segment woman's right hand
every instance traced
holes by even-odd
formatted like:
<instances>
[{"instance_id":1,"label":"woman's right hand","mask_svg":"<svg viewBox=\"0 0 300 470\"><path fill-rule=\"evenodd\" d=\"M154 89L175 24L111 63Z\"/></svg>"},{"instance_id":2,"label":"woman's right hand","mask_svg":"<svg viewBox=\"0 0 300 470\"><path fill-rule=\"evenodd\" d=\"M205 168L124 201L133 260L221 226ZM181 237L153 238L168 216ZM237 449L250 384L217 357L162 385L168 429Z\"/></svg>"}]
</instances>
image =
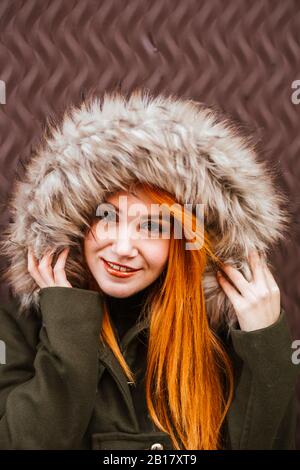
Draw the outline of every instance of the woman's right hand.
<instances>
[{"instance_id":1,"label":"woman's right hand","mask_svg":"<svg viewBox=\"0 0 300 470\"><path fill-rule=\"evenodd\" d=\"M31 248L28 249L28 271L40 288L60 286L61 287L73 287L67 279L65 271L65 265L69 250L69 248L65 248L58 257L57 261L53 269L51 265L54 252L50 250L44 255L40 262L38 262L32 252Z\"/></svg>"}]
</instances>

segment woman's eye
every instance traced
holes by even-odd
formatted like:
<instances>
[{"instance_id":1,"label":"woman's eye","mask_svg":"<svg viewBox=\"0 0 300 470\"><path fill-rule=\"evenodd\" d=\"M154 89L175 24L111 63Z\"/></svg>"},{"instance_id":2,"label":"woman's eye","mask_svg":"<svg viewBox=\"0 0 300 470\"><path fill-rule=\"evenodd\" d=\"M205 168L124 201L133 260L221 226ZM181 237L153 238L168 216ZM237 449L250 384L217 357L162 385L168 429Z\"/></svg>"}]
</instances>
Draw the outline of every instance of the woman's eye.
<instances>
[{"instance_id":1,"label":"woman's eye","mask_svg":"<svg viewBox=\"0 0 300 470\"><path fill-rule=\"evenodd\" d=\"M146 229L147 230L152 232L153 233L161 233L164 231L163 227L159 224L154 222L148 221L141 225L141 227Z\"/></svg>"}]
</instances>

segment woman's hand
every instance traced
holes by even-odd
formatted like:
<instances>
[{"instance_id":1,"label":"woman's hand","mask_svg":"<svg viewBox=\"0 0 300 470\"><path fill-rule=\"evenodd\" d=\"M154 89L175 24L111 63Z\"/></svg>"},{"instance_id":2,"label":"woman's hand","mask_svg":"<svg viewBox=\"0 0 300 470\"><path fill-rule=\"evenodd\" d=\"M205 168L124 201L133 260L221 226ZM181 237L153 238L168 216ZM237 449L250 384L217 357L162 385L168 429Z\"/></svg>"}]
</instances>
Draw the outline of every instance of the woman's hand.
<instances>
[{"instance_id":1,"label":"woman's hand","mask_svg":"<svg viewBox=\"0 0 300 470\"><path fill-rule=\"evenodd\" d=\"M73 287L67 279L65 271L65 265L69 250L69 248L64 249L58 257L57 261L53 269L51 265L54 252L50 250L45 254L39 263L34 256L31 249L29 247L28 252L28 271L39 286L40 288L57 286L64 287Z\"/></svg>"},{"instance_id":2,"label":"woman's hand","mask_svg":"<svg viewBox=\"0 0 300 470\"><path fill-rule=\"evenodd\" d=\"M260 257L257 251L253 250L248 258L252 273L252 279L249 283L239 270L233 267L225 264L223 266L224 271L235 286L234 288L225 277L217 273L217 278L225 293L233 304L239 323L241 330L247 331L251 331L263 328L271 325L279 318L280 312L280 291L278 286L266 264Z\"/></svg>"}]
</instances>

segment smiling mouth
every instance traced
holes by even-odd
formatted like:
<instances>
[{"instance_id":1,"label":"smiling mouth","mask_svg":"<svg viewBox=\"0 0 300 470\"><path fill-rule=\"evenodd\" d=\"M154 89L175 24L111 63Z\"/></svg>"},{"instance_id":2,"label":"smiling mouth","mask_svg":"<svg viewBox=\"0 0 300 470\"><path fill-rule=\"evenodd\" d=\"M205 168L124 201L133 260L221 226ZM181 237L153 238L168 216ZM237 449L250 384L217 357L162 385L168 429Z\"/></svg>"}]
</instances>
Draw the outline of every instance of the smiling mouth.
<instances>
[{"instance_id":1,"label":"smiling mouth","mask_svg":"<svg viewBox=\"0 0 300 470\"><path fill-rule=\"evenodd\" d=\"M142 269L136 269L128 268L124 266L113 263L107 261L103 258L101 258L107 271L111 274L112 274L116 275L120 277L127 277L141 270Z\"/></svg>"}]
</instances>

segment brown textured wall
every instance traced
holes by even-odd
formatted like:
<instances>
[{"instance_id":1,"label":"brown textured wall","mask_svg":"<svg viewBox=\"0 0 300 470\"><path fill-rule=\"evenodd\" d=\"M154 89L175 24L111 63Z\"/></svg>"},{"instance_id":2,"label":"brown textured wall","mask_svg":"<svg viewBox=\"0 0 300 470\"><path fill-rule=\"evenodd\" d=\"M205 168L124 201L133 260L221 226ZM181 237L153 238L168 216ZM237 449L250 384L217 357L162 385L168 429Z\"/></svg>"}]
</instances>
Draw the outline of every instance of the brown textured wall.
<instances>
[{"instance_id":1,"label":"brown textured wall","mask_svg":"<svg viewBox=\"0 0 300 470\"><path fill-rule=\"evenodd\" d=\"M279 190L284 190L289 196L294 221L289 241L274 250L274 266L278 266L277 279L294 338L300 338L299 303L300 299L299 266L299 195L297 184L300 177L300 164L298 160L300 146L299 129L300 105L292 102L292 83L300 77L300 2L295 0L140 0L0 0L0 79L6 83L6 104L0 104L1 151L0 156L0 230L4 227L10 217L5 208L15 173L22 172L22 161L26 161L41 133L47 116L60 114L68 103L79 101L83 93L92 88L99 92L118 87L125 91L141 86L157 91L165 91L217 105L234 117L248 123L262 140L264 156L277 172ZM8 298L7 288L1 285L1 302ZM300 410L300 382L297 389ZM300 425L297 440L300 449Z\"/></svg>"}]
</instances>

